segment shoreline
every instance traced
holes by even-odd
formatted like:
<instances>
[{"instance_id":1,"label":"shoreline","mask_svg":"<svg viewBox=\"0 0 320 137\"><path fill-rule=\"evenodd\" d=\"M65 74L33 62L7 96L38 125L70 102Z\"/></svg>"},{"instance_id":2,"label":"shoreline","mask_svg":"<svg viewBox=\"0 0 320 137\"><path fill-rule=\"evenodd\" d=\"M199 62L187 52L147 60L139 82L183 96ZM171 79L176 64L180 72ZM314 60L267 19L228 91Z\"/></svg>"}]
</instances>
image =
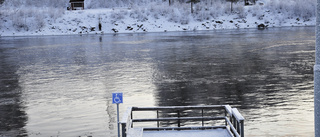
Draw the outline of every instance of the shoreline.
<instances>
[{"instance_id":1,"label":"shoreline","mask_svg":"<svg viewBox=\"0 0 320 137\"><path fill-rule=\"evenodd\" d=\"M243 29L241 30L250 29L263 30L267 30L271 28L291 28L308 27L315 27L315 25L310 25L306 26L288 26L270 27L262 29L256 28L235 28L223 29L205 30L194 30L176 31L169 31L161 32L163 31L155 32L129 32L111 33L102 33L104 34L99 33L95 33L79 34L63 34L65 33L57 34L39 35L19 35L1 36L0 34L0 38L17 37L33 37L50 36L84 36L95 35L99 36L108 35L114 35L114 36L118 35L122 35L139 34L143 34L160 33L171 33L178 32L176 33L189 32L203 32L208 31L208 32L212 31L227 30L236 30Z\"/></svg>"},{"instance_id":2,"label":"shoreline","mask_svg":"<svg viewBox=\"0 0 320 137\"><path fill-rule=\"evenodd\" d=\"M196 20L194 16L188 15L188 17L176 17L177 21L171 20L172 17L168 17L168 15L152 15L153 13L148 14L141 17L134 17L142 14L128 9L110 9L107 8L103 9L93 9L70 11L64 11L61 16L51 19L49 15L40 18L44 20L40 21L40 29L36 27L39 23L34 21L37 19L34 17L26 17L21 23L25 22L25 25L21 24L18 28L13 24L17 23L10 19L9 14L3 18L5 21L0 29L0 37L11 36L46 36L65 35L104 34L121 34L126 33L130 34L139 33L162 32L192 31L234 29L258 29L258 25L264 24L265 28L282 27L302 27L315 26L316 20L315 16L304 20L298 17L280 18L279 15L275 15L270 12L265 12L259 16L254 13L248 12L245 17L240 18L238 13L227 14L204 20ZM185 18L187 22L180 21Z\"/></svg>"}]
</instances>

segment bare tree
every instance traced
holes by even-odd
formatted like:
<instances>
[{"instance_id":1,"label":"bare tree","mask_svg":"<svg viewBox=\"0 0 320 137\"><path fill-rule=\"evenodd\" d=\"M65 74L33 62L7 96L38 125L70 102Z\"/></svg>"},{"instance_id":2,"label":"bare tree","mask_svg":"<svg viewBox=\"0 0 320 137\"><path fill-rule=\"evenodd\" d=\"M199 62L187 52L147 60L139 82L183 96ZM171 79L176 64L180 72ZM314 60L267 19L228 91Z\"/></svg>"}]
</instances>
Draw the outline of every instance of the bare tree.
<instances>
[{"instance_id":1,"label":"bare tree","mask_svg":"<svg viewBox=\"0 0 320 137\"><path fill-rule=\"evenodd\" d=\"M201 1L199 0L190 0L185 3L191 3L191 13L195 12L194 11L193 8L193 4L195 4Z\"/></svg>"},{"instance_id":2,"label":"bare tree","mask_svg":"<svg viewBox=\"0 0 320 137\"><path fill-rule=\"evenodd\" d=\"M231 12L233 12L233 3L235 3L239 1L240 0L226 0L230 2L231 2Z\"/></svg>"}]
</instances>

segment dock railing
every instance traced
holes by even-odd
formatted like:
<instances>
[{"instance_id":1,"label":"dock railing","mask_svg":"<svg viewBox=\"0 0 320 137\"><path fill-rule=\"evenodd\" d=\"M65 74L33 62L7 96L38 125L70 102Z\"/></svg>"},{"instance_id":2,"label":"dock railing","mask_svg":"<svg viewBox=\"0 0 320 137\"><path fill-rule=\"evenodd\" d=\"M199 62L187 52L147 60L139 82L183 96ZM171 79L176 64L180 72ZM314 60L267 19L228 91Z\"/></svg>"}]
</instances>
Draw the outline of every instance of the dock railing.
<instances>
[{"instance_id":1,"label":"dock railing","mask_svg":"<svg viewBox=\"0 0 320 137\"><path fill-rule=\"evenodd\" d=\"M239 112L236 108L232 108L228 105L211 105L207 106L175 106L153 107L129 107L123 117L120 123L122 132L122 137L129 137L129 131L134 129L134 123L145 122L156 122L157 126L155 127L146 127L140 128L140 135L144 131L148 131L171 130L198 130L213 129L222 128L226 129L232 135L236 137L244 137L244 118ZM133 118L133 113L138 111L151 111L156 112L156 118ZM177 125L173 127L165 127L160 124L160 122L167 122L169 121L174 121ZM199 126L185 126L188 124L182 125L182 121L198 121ZM218 121L224 120L223 125L209 125L204 121ZM195 111L199 112L199 115L191 116L193 114L187 114L190 113L195 112ZM210 112L214 112L214 115L211 115ZM210 114L209 116L205 116L205 114ZM169 114L171 115L165 115L164 113ZM216 114L220 112L223 114Z\"/></svg>"}]
</instances>

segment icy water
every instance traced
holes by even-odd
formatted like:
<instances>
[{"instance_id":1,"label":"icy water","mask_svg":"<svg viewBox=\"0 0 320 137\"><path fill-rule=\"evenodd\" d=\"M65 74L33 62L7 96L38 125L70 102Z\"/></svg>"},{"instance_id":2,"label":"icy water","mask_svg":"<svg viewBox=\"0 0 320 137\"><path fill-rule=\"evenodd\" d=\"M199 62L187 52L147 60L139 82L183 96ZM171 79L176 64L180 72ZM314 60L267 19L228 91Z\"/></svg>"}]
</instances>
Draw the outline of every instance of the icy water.
<instances>
[{"instance_id":1,"label":"icy water","mask_svg":"<svg viewBox=\"0 0 320 137\"><path fill-rule=\"evenodd\" d=\"M313 72L315 45L314 27L290 27L286 28L271 28L264 30L251 29L158 33L136 34L64 36L16 37L0 37L0 136L70 136L117 137L116 105L112 104L111 97L111 92L124 92L124 104L119 105L121 114L125 111L127 106L164 106L229 104L233 107L237 107L246 119L245 124L245 133L247 137L291 136L314 137L313 120Z\"/></svg>"}]
</instances>

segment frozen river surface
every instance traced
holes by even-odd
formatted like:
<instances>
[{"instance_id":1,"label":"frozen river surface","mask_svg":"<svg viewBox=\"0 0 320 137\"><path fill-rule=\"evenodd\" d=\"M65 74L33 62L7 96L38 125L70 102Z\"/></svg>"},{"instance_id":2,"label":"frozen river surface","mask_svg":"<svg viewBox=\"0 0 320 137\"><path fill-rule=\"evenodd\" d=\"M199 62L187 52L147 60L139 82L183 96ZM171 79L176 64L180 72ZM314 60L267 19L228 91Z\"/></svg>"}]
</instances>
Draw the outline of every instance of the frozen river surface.
<instances>
[{"instance_id":1,"label":"frozen river surface","mask_svg":"<svg viewBox=\"0 0 320 137\"><path fill-rule=\"evenodd\" d=\"M124 104L120 104L120 113L124 112L128 106L164 106L197 105L211 105L228 104L239 109L245 119L245 133L247 137L291 136L314 137L313 102L313 82L314 48L315 42L314 27L291 27L287 28L271 28L263 30L249 29L206 31L135 34L66 36L12 37L0 37L0 136L73 136L116 137L116 106L111 102L111 92L124 92Z\"/></svg>"}]
</instances>

